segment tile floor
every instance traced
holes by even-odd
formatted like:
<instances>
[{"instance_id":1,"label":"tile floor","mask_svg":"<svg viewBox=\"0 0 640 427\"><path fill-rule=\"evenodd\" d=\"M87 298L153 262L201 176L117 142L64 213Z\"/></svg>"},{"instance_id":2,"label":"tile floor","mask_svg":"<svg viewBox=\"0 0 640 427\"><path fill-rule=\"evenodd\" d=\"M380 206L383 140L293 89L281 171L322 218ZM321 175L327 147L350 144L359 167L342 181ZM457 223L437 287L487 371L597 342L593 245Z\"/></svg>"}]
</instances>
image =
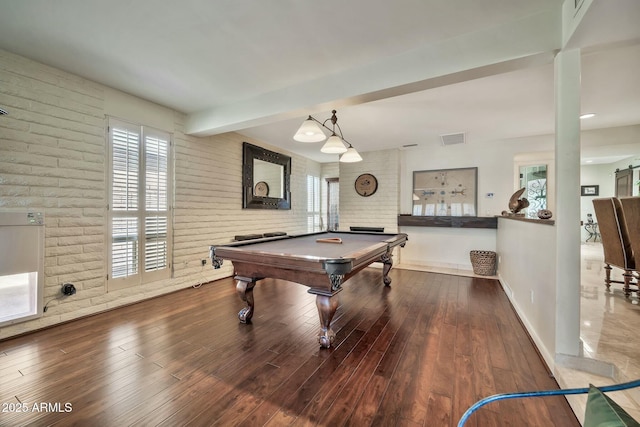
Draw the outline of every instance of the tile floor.
<instances>
[{"instance_id":1,"label":"tile floor","mask_svg":"<svg viewBox=\"0 0 640 427\"><path fill-rule=\"evenodd\" d=\"M581 337L583 341L585 356L603 360L613 364L616 368L616 374L623 379L637 379L640 374L640 343L635 325L640 321L640 305L636 293L632 293L631 297L625 298L622 289L622 285L612 284L611 289L608 293L604 284L605 272L601 244L597 243L582 244L581 309ZM613 269L612 278L621 279L622 270Z\"/></svg>"},{"instance_id":2,"label":"tile floor","mask_svg":"<svg viewBox=\"0 0 640 427\"><path fill-rule=\"evenodd\" d=\"M630 298L625 298L621 285L613 283L608 293L604 284L605 275L602 245L598 242L581 244L581 337L584 349L584 357L611 364L613 368L611 377L594 375L580 370L557 367L555 374L559 384L564 388L578 388L587 387L590 383L600 387L640 379L640 340L638 336L640 321L640 306L638 297L634 292ZM640 387L623 391L606 393L610 397L636 419L640 421ZM580 420L586 403L586 395L576 395L568 398ZM622 270L613 268L612 279L621 279Z\"/></svg>"}]
</instances>

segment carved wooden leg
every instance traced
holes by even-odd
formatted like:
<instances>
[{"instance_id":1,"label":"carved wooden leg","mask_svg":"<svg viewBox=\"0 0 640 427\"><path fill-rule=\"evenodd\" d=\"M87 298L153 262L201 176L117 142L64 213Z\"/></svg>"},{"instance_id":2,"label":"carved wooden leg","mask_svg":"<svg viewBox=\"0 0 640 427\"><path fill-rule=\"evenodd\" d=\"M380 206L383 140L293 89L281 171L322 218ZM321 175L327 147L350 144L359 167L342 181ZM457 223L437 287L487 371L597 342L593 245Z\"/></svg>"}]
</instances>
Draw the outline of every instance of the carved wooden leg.
<instances>
[{"instance_id":1,"label":"carved wooden leg","mask_svg":"<svg viewBox=\"0 0 640 427\"><path fill-rule=\"evenodd\" d=\"M610 279L612 267L608 264L606 264L604 268L605 268L605 284L608 292L610 289L611 283L611 279Z\"/></svg>"},{"instance_id":2,"label":"carved wooden leg","mask_svg":"<svg viewBox=\"0 0 640 427\"><path fill-rule=\"evenodd\" d=\"M329 348L335 339L335 333L331 328L331 322L338 306L338 298L335 296L331 297L323 295L316 295L316 303L320 320L321 328L318 334L318 343L324 348Z\"/></svg>"},{"instance_id":3,"label":"carved wooden leg","mask_svg":"<svg viewBox=\"0 0 640 427\"><path fill-rule=\"evenodd\" d=\"M253 289L256 283L256 279L253 279L241 277L236 277L237 281L236 289L238 294L243 301L248 305L238 313L239 320L243 323L249 323L253 315L254 307Z\"/></svg>"},{"instance_id":4,"label":"carved wooden leg","mask_svg":"<svg viewBox=\"0 0 640 427\"><path fill-rule=\"evenodd\" d=\"M627 270L623 273L624 282L624 286L623 288L625 297L629 297L631 294L630 287L631 281L633 277L631 271Z\"/></svg>"},{"instance_id":5,"label":"carved wooden leg","mask_svg":"<svg viewBox=\"0 0 640 427\"><path fill-rule=\"evenodd\" d=\"M383 264L383 281L385 285L386 286L390 286L392 280L391 279L388 275L390 270L391 270L393 264L391 252L388 252L381 256L381 261Z\"/></svg>"}]
</instances>

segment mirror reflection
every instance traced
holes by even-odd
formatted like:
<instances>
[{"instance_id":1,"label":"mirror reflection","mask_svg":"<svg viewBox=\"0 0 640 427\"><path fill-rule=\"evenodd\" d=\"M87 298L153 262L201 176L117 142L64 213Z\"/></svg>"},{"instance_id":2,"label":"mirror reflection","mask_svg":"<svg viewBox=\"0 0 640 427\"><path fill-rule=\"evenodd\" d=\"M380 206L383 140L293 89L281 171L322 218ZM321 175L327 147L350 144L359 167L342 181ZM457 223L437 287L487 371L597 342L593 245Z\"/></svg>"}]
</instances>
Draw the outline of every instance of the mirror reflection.
<instances>
[{"instance_id":1,"label":"mirror reflection","mask_svg":"<svg viewBox=\"0 0 640 427\"><path fill-rule=\"evenodd\" d=\"M291 158L286 155L244 142L243 147L243 209L291 209L291 192L290 188Z\"/></svg>"},{"instance_id":2,"label":"mirror reflection","mask_svg":"<svg viewBox=\"0 0 640 427\"><path fill-rule=\"evenodd\" d=\"M258 159L254 159L253 168L253 180L254 184L253 191L254 196L263 197L283 198L283 194L284 166Z\"/></svg>"}]
</instances>

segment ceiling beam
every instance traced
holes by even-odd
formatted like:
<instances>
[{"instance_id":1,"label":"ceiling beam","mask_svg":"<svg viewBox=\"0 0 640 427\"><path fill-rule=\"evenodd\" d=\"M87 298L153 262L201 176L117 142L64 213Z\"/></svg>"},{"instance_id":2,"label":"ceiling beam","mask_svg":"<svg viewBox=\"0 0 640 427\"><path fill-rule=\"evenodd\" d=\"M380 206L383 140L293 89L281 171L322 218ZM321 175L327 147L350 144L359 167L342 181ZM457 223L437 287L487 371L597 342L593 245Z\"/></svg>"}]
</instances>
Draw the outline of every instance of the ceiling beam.
<instances>
[{"instance_id":1,"label":"ceiling beam","mask_svg":"<svg viewBox=\"0 0 640 427\"><path fill-rule=\"evenodd\" d=\"M429 89L436 87L550 62L560 47L562 39L560 9L539 13L483 31L465 34L390 57L385 58L370 64L268 93L233 104L191 114L187 118L185 131L189 134L204 136L239 130L272 122L301 117L320 111L343 107Z\"/></svg>"}]
</instances>

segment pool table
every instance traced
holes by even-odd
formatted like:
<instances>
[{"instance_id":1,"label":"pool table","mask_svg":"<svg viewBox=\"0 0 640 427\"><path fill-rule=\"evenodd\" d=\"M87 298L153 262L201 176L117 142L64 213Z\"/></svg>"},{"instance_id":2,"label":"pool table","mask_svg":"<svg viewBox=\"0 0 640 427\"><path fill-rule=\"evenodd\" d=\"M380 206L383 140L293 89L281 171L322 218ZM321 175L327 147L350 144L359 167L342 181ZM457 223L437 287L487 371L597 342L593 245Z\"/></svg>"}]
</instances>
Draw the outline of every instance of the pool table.
<instances>
[{"instance_id":1,"label":"pool table","mask_svg":"<svg viewBox=\"0 0 640 427\"><path fill-rule=\"evenodd\" d=\"M372 232L345 232L337 231L272 237L210 246L210 254L213 268L220 268L224 260L232 261L234 267L237 292L246 305L238 314L240 321L246 323L251 320L254 310L253 289L257 281L266 278L281 279L298 283L309 287L308 292L316 295L316 301L321 327L318 337L319 344L325 348L329 348L335 338L335 333L331 328L332 319L338 306L337 294L342 290L342 284L352 276L375 261L383 263L382 278L386 287L392 282L388 275L392 265L392 251L397 246L404 246L408 237L405 233L395 234Z\"/></svg>"}]
</instances>

